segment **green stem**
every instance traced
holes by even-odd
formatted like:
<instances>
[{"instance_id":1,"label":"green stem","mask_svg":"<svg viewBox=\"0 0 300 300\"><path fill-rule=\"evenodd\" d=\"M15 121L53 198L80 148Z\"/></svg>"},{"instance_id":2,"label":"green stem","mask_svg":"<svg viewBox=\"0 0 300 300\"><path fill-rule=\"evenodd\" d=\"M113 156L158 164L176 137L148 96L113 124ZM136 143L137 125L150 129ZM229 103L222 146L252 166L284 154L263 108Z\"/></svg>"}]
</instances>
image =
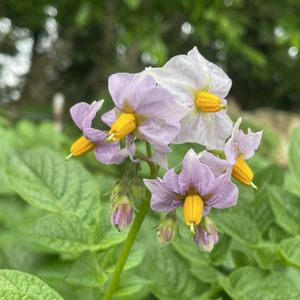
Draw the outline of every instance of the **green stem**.
<instances>
[{"instance_id":1,"label":"green stem","mask_svg":"<svg viewBox=\"0 0 300 300\"><path fill-rule=\"evenodd\" d=\"M103 300L111 300L119 282L120 277L122 272L128 256L138 233L150 206L150 201L151 195L148 190L146 196L140 207L139 212L137 213L129 231L127 238L120 253L120 255L113 274L111 281L105 294ZM158 168L154 165L150 164L150 178L157 178ZM147 155L150 156L151 154L151 146L150 149L147 145Z\"/></svg>"}]
</instances>

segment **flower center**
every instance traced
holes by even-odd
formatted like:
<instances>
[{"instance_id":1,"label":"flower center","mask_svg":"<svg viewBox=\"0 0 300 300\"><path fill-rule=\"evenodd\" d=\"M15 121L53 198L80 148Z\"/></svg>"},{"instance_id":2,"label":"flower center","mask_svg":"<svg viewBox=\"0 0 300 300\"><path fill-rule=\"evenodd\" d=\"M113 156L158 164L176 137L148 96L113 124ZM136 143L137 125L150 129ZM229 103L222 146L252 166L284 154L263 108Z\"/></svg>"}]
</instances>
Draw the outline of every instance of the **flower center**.
<instances>
[{"instance_id":1,"label":"flower center","mask_svg":"<svg viewBox=\"0 0 300 300\"><path fill-rule=\"evenodd\" d=\"M247 163L243 158L242 155L239 155L233 168L232 172L232 176L238 180L242 183L247 186L251 186L250 185L255 189L257 189L257 188L252 181L254 177L254 175L251 169Z\"/></svg>"},{"instance_id":2,"label":"flower center","mask_svg":"<svg viewBox=\"0 0 300 300\"><path fill-rule=\"evenodd\" d=\"M134 114L130 113L121 113L117 119L112 125L110 130L108 138L105 140L110 141L117 141L121 139L127 135L133 132L136 128L136 118Z\"/></svg>"},{"instance_id":3,"label":"flower center","mask_svg":"<svg viewBox=\"0 0 300 300\"><path fill-rule=\"evenodd\" d=\"M94 143L87 139L83 136L82 136L74 142L71 146L70 151L71 152L66 159L67 160L73 156L80 156L88 152L92 151L95 147Z\"/></svg>"},{"instance_id":4,"label":"flower center","mask_svg":"<svg viewBox=\"0 0 300 300\"><path fill-rule=\"evenodd\" d=\"M197 94L195 102L197 108L203 112L217 112L221 110L226 108L226 105L222 103L219 97L211 93L202 91Z\"/></svg>"},{"instance_id":5,"label":"flower center","mask_svg":"<svg viewBox=\"0 0 300 300\"><path fill-rule=\"evenodd\" d=\"M184 217L186 224L190 226L191 227L191 231L194 232L194 225L198 225L200 222L202 218L203 210L204 203L200 196L196 194L194 194L186 197L183 205Z\"/></svg>"}]
</instances>

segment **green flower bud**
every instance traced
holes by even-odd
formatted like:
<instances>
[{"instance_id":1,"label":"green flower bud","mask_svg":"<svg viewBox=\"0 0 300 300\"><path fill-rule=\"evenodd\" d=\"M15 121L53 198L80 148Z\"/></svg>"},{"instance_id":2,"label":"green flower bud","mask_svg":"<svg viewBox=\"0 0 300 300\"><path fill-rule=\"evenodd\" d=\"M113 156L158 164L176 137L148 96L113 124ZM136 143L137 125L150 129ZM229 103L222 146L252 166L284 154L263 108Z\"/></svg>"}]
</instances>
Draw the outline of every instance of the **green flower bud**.
<instances>
[{"instance_id":1,"label":"green flower bud","mask_svg":"<svg viewBox=\"0 0 300 300\"><path fill-rule=\"evenodd\" d=\"M143 182L140 178L136 177L135 177L130 184L130 194L132 195L134 199L139 199L143 198L144 192L144 186Z\"/></svg>"},{"instance_id":2,"label":"green flower bud","mask_svg":"<svg viewBox=\"0 0 300 300\"><path fill-rule=\"evenodd\" d=\"M117 198L121 193L123 189L123 187L118 181L113 187L112 191L110 195L110 201L112 202L116 201Z\"/></svg>"},{"instance_id":3,"label":"green flower bud","mask_svg":"<svg viewBox=\"0 0 300 300\"><path fill-rule=\"evenodd\" d=\"M157 238L161 244L167 244L174 240L178 231L178 222L176 214L172 213L168 213L170 214L165 215L161 221L157 228L156 233Z\"/></svg>"}]
</instances>

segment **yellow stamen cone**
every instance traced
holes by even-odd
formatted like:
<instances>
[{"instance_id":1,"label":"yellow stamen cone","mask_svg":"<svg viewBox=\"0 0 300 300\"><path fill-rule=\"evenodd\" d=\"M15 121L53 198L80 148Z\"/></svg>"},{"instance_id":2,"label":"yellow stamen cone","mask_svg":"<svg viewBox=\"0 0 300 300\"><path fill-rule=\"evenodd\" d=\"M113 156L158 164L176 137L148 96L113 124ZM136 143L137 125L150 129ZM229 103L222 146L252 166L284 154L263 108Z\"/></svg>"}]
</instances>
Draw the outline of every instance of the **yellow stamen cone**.
<instances>
[{"instance_id":1,"label":"yellow stamen cone","mask_svg":"<svg viewBox=\"0 0 300 300\"><path fill-rule=\"evenodd\" d=\"M184 217L186 224L190 226L192 233L194 233L194 225L198 225L201 221L203 212L203 208L204 204L203 201L199 195L195 194L196 195L190 195L185 198L183 208L184 213Z\"/></svg>"},{"instance_id":2,"label":"yellow stamen cone","mask_svg":"<svg viewBox=\"0 0 300 300\"><path fill-rule=\"evenodd\" d=\"M217 112L221 110L222 109L226 109L226 105L222 103L219 97L211 93L207 92L199 92L196 97L195 103L196 103L197 108L203 112Z\"/></svg>"},{"instance_id":3,"label":"yellow stamen cone","mask_svg":"<svg viewBox=\"0 0 300 300\"><path fill-rule=\"evenodd\" d=\"M232 176L238 180L242 183L247 186L251 186L255 189L258 189L252 181L254 177L254 175L251 169L247 163L243 158L241 154L240 156L238 156L235 166L233 168L232 172Z\"/></svg>"},{"instance_id":4,"label":"yellow stamen cone","mask_svg":"<svg viewBox=\"0 0 300 300\"><path fill-rule=\"evenodd\" d=\"M74 142L71 146L70 150L70 154L66 157L66 160L70 159L73 156L80 156L89 152L93 150L95 147L94 143L87 139L83 136L82 136Z\"/></svg>"},{"instance_id":5,"label":"yellow stamen cone","mask_svg":"<svg viewBox=\"0 0 300 300\"><path fill-rule=\"evenodd\" d=\"M134 114L130 113L121 113L115 122L113 123L109 132L109 136L106 140L107 142L114 141L112 142L117 141L121 139L127 135L133 132L136 128L136 119Z\"/></svg>"}]
</instances>

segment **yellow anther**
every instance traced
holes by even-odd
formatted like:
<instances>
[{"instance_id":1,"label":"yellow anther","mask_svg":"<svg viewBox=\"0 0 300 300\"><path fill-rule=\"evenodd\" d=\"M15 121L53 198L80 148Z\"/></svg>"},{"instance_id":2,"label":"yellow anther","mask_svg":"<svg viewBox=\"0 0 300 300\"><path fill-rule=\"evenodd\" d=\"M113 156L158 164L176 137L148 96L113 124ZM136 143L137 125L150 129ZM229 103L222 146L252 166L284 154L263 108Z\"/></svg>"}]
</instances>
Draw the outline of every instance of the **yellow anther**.
<instances>
[{"instance_id":1,"label":"yellow anther","mask_svg":"<svg viewBox=\"0 0 300 300\"><path fill-rule=\"evenodd\" d=\"M70 153L66 158L66 160L70 159L73 156L80 156L88 152L92 151L95 147L94 143L87 139L83 136L80 137L80 138L73 143L70 149Z\"/></svg>"},{"instance_id":2,"label":"yellow anther","mask_svg":"<svg viewBox=\"0 0 300 300\"><path fill-rule=\"evenodd\" d=\"M237 159L236 163L233 168L232 172L232 176L238 180L242 183L247 186L251 186L250 185L255 189L258 189L252 181L254 177L254 175L251 169L247 163L243 158L242 155L239 155Z\"/></svg>"},{"instance_id":3,"label":"yellow anther","mask_svg":"<svg viewBox=\"0 0 300 300\"><path fill-rule=\"evenodd\" d=\"M211 93L202 91L197 94L195 102L198 109L204 112L217 112L221 110L222 109L226 109L226 105L222 103L219 97Z\"/></svg>"},{"instance_id":4,"label":"yellow anther","mask_svg":"<svg viewBox=\"0 0 300 300\"><path fill-rule=\"evenodd\" d=\"M134 114L130 113L121 113L117 119L112 125L110 129L108 138L105 140L108 142L113 141L117 141L121 139L127 135L133 132L136 128L136 119Z\"/></svg>"},{"instance_id":5,"label":"yellow anther","mask_svg":"<svg viewBox=\"0 0 300 300\"><path fill-rule=\"evenodd\" d=\"M183 206L184 216L184 217L186 224L190 226L192 233L194 230L194 225L198 225L200 222L202 218L203 208L204 204L203 201L199 195L195 194L194 195L190 195L185 198Z\"/></svg>"}]
</instances>

